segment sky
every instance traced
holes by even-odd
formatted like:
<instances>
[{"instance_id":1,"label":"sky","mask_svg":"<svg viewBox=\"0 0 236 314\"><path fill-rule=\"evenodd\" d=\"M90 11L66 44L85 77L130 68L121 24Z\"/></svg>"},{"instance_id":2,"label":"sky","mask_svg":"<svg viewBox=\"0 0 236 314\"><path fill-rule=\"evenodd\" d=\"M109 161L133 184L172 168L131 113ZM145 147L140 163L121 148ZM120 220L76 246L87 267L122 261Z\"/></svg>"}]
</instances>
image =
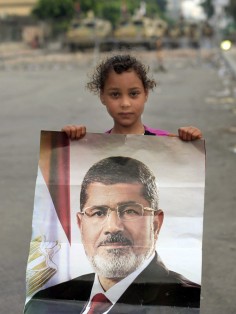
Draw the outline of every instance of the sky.
<instances>
[{"instance_id":1,"label":"sky","mask_svg":"<svg viewBox=\"0 0 236 314\"><path fill-rule=\"evenodd\" d=\"M205 18L205 15L203 10L200 4L202 0L183 0L182 3L182 10L184 17L194 19L201 20Z\"/></svg>"}]
</instances>

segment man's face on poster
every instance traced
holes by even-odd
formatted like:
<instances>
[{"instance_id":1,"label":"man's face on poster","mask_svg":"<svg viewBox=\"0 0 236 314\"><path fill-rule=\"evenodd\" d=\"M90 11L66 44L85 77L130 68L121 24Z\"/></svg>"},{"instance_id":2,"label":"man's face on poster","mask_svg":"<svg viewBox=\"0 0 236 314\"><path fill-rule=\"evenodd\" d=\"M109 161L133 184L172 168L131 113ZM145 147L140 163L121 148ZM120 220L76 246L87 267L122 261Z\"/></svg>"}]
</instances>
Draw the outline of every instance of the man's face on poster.
<instances>
[{"instance_id":1,"label":"man's face on poster","mask_svg":"<svg viewBox=\"0 0 236 314\"><path fill-rule=\"evenodd\" d=\"M116 208L125 204L140 204L145 208L150 208L149 202L143 197L142 192L143 187L141 183L119 183L107 185L98 182L94 182L88 185L87 194L87 200L82 211L88 208L110 208L113 210L108 210L108 215L99 220L101 215L100 210L94 214L99 217L95 220L86 217L86 214L78 213L77 217L86 254L96 272L97 273L107 278L123 278L135 270L148 258L152 255L155 250L155 245L157 238L163 219L163 211L153 211L143 210L143 216L133 219L126 220L117 214Z\"/></svg>"}]
</instances>

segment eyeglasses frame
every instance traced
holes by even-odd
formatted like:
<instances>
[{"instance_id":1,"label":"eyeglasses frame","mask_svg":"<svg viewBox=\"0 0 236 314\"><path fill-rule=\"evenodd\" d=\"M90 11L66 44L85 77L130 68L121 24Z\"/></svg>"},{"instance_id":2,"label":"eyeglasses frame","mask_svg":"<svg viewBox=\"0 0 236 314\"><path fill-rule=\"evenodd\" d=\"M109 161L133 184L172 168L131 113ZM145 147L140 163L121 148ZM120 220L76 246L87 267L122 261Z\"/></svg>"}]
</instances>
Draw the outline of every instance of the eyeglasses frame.
<instances>
[{"instance_id":1,"label":"eyeglasses frame","mask_svg":"<svg viewBox=\"0 0 236 314\"><path fill-rule=\"evenodd\" d=\"M142 204L138 203L131 203L131 205L138 205L142 207L142 216L137 217L129 220L120 218L120 215L118 210L120 206L122 206L126 204L122 204L118 205L114 208L107 206L106 206L108 210L107 213L106 218L104 220L105 222L108 217L109 217L110 213L108 214L109 211L116 211L117 216L120 220L125 221L131 221L141 219L143 216L144 218L144 211L153 212L154 212L155 215L159 210L157 209L153 209L149 207L144 207ZM87 214L86 214L85 210L94 206L90 206L85 208L84 207L83 211L79 212L81 214L89 220L89 218L92 218ZM128 202L127 205L129 204Z\"/></svg>"}]
</instances>

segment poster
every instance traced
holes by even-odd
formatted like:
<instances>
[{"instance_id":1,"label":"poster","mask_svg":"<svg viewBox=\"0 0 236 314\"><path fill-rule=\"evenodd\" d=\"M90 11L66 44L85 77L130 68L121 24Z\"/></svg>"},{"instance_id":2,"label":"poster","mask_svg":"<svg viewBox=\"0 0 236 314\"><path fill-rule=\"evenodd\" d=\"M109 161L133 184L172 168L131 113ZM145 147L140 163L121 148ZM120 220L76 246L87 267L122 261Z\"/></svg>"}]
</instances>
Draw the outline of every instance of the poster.
<instances>
[{"instance_id":1,"label":"poster","mask_svg":"<svg viewBox=\"0 0 236 314\"><path fill-rule=\"evenodd\" d=\"M40 155L38 173L36 184L32 228L32 236L26 275L27 292L25 313L124 313L199 313L202 257L202 241L205 179L205 152L204 139L186 143L175 137L160 137L136 135L117 135L89 133L80 141L70 141L63 132L41 131ZM103 292L110 302L108 308L94 312L90 312L95 292Z\"/></svg>"}]
</instances>

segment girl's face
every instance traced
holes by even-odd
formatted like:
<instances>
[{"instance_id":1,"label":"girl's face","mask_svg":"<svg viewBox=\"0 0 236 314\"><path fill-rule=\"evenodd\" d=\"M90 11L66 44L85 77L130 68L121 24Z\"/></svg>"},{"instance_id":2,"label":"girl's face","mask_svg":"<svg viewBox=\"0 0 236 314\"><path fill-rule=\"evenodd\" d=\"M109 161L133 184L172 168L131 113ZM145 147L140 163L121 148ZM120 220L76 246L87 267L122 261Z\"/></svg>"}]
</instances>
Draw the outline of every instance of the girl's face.
<instances>
[{"instance_id":1,"label":"girl's face","mask_svg":"<svg viewBox=\"0 0 236 314\"><path fill-rule=\"evenodd\" d=\"M113 130L136 133L143 133L143 127L141 118L148 95L148 91L144 87L142 82L134 70L130 70L119 74L112 70L109 74L106 80L103 91L101 91L100 96L101 101L106 107L108 112L114 121L114 128Z\"/></svg>"}]
</instances>

